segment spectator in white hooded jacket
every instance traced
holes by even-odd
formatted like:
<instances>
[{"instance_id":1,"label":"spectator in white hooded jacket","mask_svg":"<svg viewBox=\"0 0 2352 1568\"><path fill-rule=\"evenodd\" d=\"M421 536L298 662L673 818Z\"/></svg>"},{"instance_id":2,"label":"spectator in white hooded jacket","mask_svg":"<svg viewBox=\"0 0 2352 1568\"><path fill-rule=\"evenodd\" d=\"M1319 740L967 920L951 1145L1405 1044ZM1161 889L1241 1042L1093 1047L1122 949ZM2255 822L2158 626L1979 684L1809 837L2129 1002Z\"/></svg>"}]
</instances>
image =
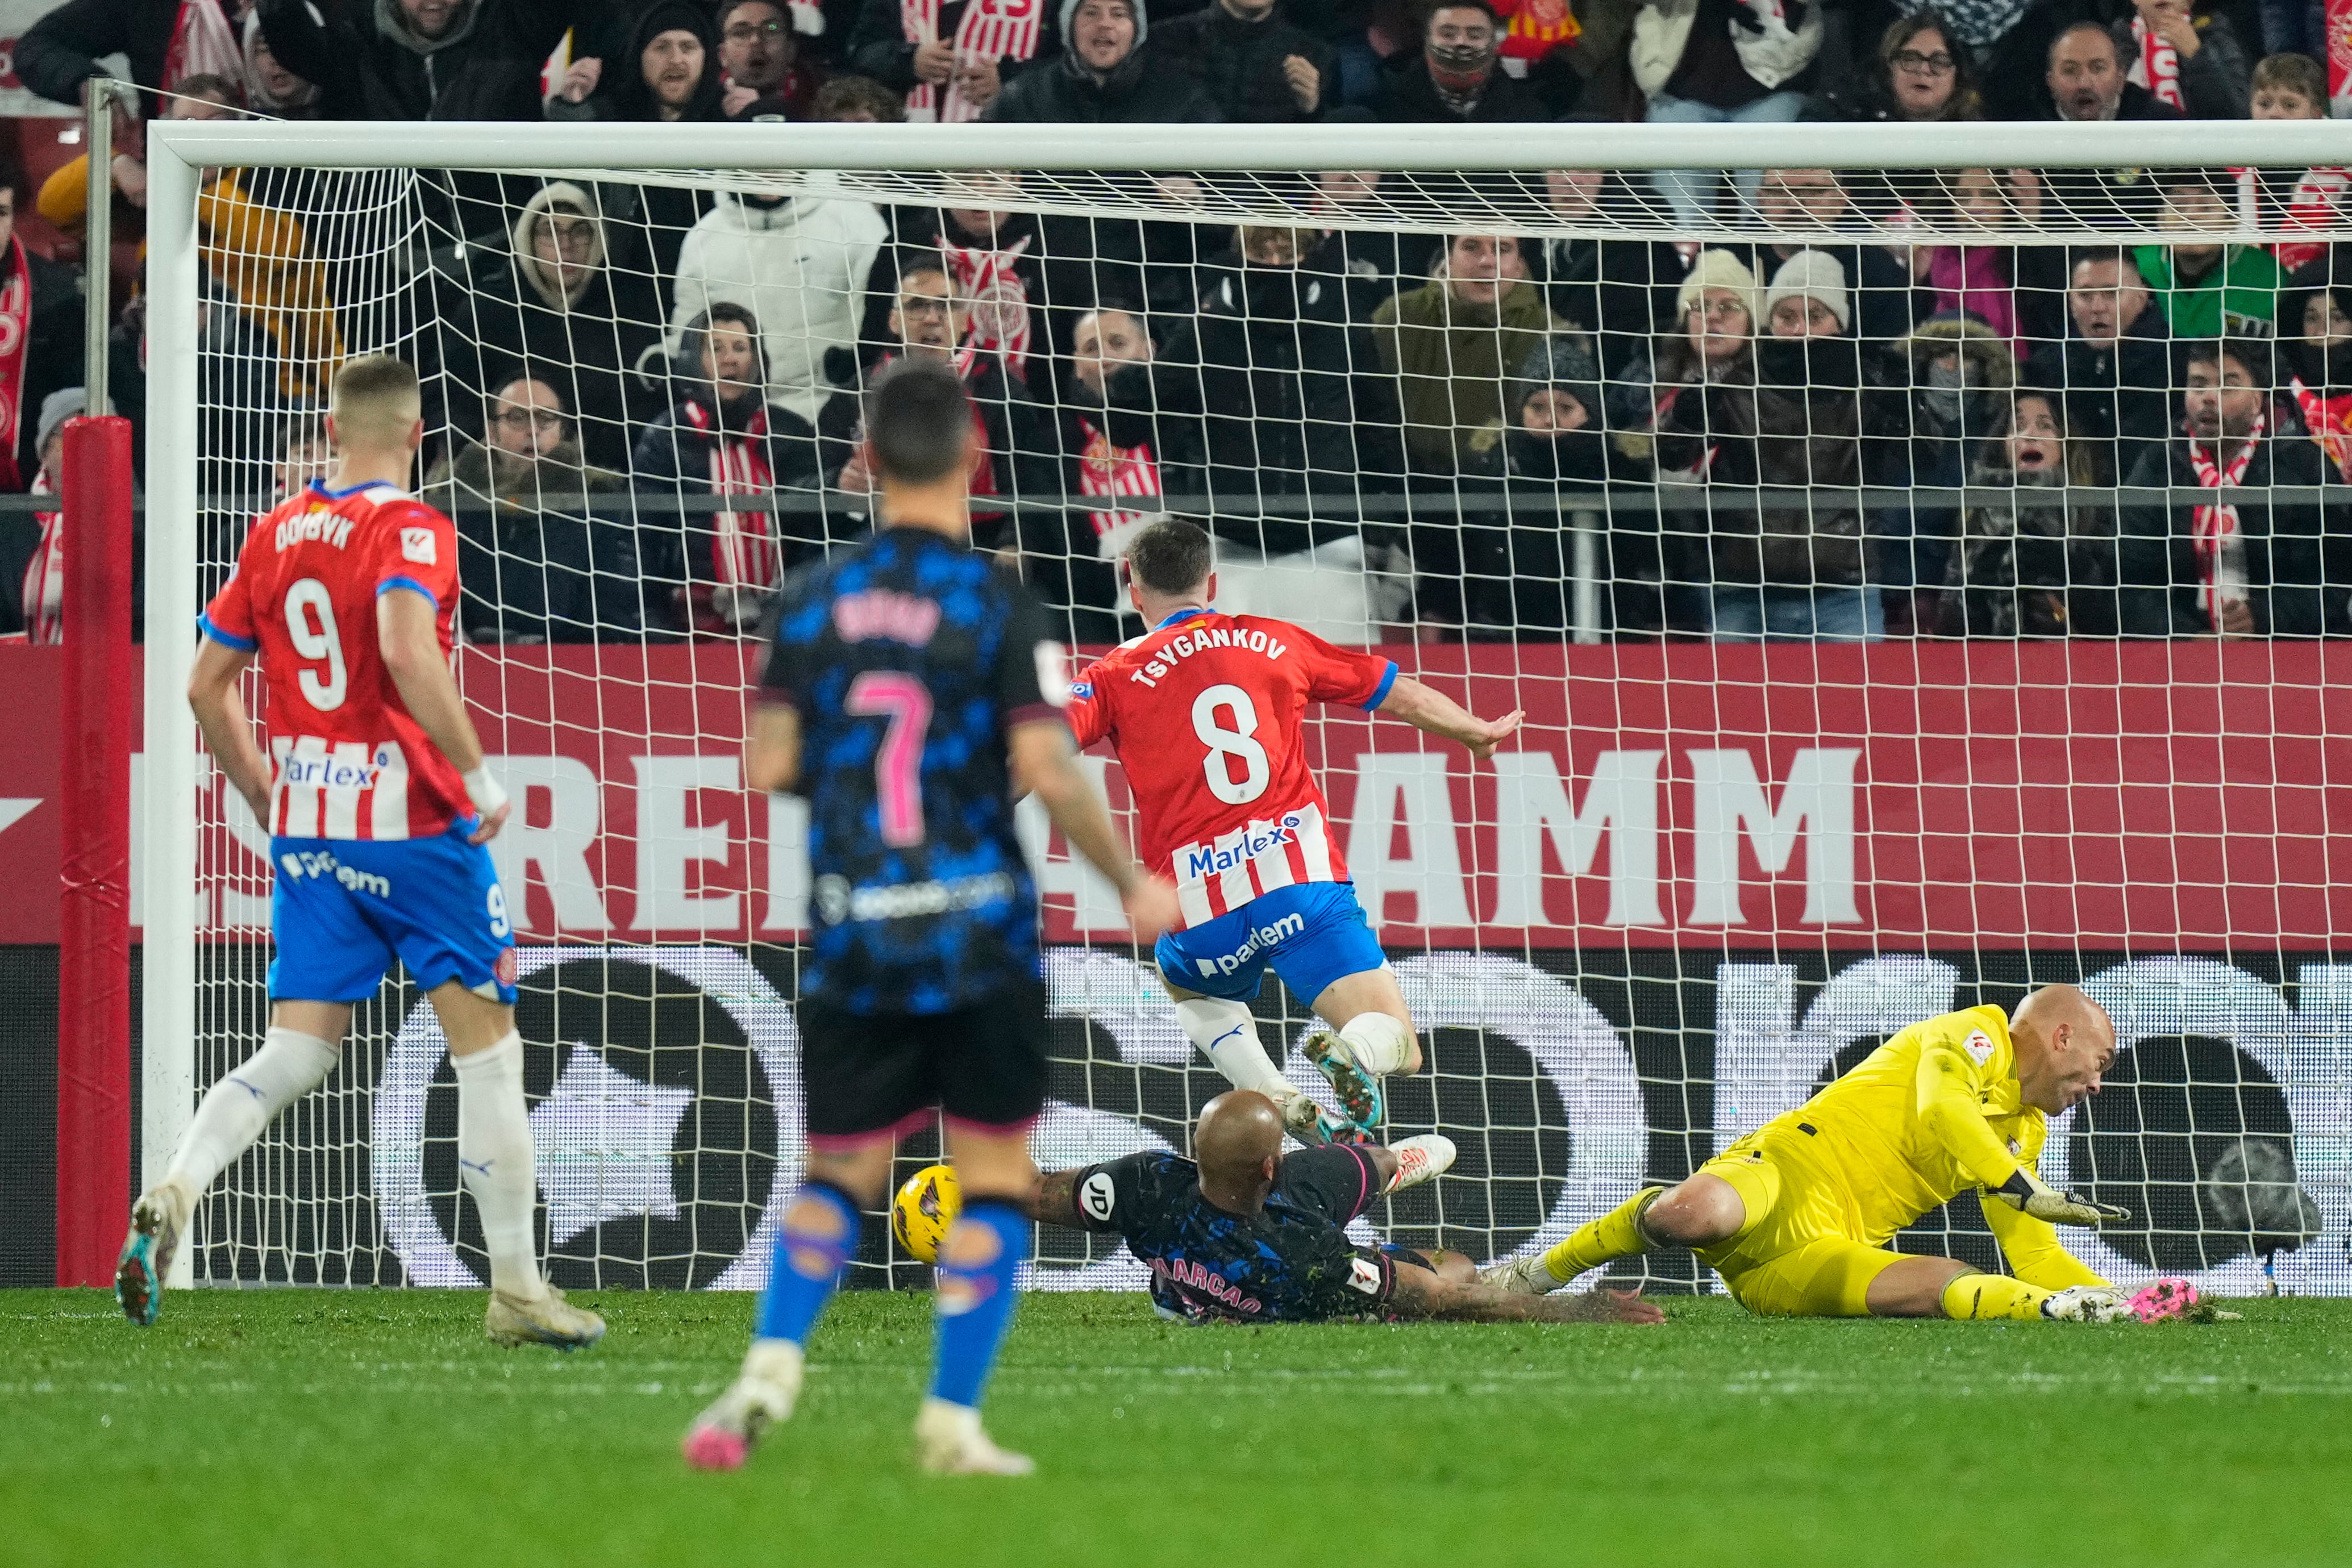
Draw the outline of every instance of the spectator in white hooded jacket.
<instances>
[{"instance_id":1,"label":"spectator in white hooded jacket","mask_svg":"<svg viewBox=\"0 0 2352 1568\"><path fill-rule=\"evenodd\" d=\"M885 221L873 204L826 195L769 197L724 193L687 235L678 262L671 340L674 355L688 326L722 300L746 306L761 324L771 400L814 424L828 396L856 374L855 352L866 304L866 283L887 232Z\"/></svg>"}]
</instances>

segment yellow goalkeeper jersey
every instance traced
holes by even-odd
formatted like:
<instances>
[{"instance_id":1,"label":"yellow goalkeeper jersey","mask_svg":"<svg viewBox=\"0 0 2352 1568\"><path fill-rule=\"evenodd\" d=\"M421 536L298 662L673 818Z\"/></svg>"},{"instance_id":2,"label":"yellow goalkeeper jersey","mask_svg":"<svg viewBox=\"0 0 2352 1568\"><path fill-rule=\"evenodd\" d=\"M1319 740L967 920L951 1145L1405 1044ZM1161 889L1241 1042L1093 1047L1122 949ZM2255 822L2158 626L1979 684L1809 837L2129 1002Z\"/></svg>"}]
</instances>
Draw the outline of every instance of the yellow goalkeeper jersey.
<instances>
[{"instance_id":1,"label":"yellow goalkeeper jersey","mask_svg":"<svg viewBox=\"0 0 2352 1568\"><path fill-rule=\"evenodd\" d=\"M1810 1213L1809 1230L1823 1227L1866 1245L1882 1247L1897 1230L1965 1190L2000 1187L2021 1166L2034 1168L2048 1132L2044 1113L2022 1103L2007 1017L1998 1006L1983 1006L1936 1017L1905 1030L1796 1110L1781 1114L1727 1151L1726 1158L1756 1148L1806 1190L1793 1208ZM1988 1199L1985 1215L2016 1275L2046 1285L2097 1282L2097 1276L2063 1250L2053 1226Z\"/></svg>"}]
</instances>

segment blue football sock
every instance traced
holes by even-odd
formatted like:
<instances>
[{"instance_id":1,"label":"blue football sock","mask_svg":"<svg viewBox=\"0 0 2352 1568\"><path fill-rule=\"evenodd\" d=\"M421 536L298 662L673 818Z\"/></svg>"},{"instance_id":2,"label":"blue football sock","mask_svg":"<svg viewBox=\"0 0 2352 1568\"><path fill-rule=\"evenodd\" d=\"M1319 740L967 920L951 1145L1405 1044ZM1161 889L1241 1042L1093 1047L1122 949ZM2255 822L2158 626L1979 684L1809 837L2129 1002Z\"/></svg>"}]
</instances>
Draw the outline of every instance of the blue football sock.
<instances>
[{"instance_id":1,"label":"blue football sock","mask_svg":"<svg viewBox=\"0 0 2352 1568\"><path fill-rule=\"evenodd\" d=\"M761 1339L782 1339L803 1343L835 1291L841 1270L859 1241L862 1221L855 1201L840 1188L820 1180L804 1185L793 1199L777 1237L770 1278L756 1317L755 1336Z\"/></svg>"},{"instance_id":2,"label":"blue football sock","mask_svg":"<svg viewBox=\"0 0 2352 1568\"><path fill-rule=\"evenodd\" d=\"M1031 1225L1019 1206L1002 1198L982 1198L968 1206L944 1241L937 1279L938 1343L932 1395L939 1399L967 1407L977 1407L1013 1311L1015 1272L1030 1249Z\"/></svg>"}]
</instances>

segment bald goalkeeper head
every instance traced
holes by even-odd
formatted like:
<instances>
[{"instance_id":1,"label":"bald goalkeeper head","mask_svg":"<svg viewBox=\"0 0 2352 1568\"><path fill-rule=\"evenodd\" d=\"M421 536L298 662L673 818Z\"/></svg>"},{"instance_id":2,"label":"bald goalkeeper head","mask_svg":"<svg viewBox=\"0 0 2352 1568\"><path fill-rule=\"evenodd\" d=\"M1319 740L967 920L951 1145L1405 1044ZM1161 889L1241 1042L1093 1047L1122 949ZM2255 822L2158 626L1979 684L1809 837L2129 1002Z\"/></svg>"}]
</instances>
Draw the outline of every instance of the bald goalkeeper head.
<instances>
[{"instance_id":1,"label":"bald goalkeeper head","mask_svg":"<svg viewBox=\"0 0 2352 1568\"><path fill-rule=\"evenodd\" d=\"M2104 1009L2077 986L2058 983L2030 993L2012 1013L2011 1032L2015 1050L2021 1101L2052 1115L2072 1108L2087 1096L2100 1092L2104 1073L2112 1066L2118 1044L2113 1022Z\"/></svg>"}]
</instances>

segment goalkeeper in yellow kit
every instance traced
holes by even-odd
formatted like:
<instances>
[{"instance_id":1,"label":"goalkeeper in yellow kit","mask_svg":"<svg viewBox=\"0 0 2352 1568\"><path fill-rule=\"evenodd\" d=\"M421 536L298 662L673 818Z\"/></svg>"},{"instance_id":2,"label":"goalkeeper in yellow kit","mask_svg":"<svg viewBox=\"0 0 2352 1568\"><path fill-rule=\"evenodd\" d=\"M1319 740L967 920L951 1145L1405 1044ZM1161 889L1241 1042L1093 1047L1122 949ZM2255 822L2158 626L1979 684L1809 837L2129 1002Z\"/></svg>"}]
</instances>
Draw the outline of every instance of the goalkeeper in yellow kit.
<instances>
[{"instance_id":1,"label":"goalkeeper in yellow kit","mask_svg":"<svg viewBox=\"0 0 2352 1568\"><path fill-rule=\"evenodd\" d=\"M1484 1282L1523 1292L1547 1292L1610 1260L1658 1247L1687 1246L1720 1274L1731 1294L1757 1315L2110 1321L2126 1315L2124 1295L2063 1249L2054 1226L2126 1218L2125 1212L2045 1186L2033 1173L2047 1131L2046 1118L2096 1092L2116 1051L2113 1023L2096 1003L2072 985L2031 993L2010 1019L1993 1005L1946 1014L1905 1030L1808 1102L1738 1141L1675 1187L1648 1187L1545 1253L1487 1270ZM1895 1231L1968 1188L1975 1187L2012 1274L1990 1275L1953 1259L1897 1254L1885 1246Z\"/></svg>"}]
</instances>

